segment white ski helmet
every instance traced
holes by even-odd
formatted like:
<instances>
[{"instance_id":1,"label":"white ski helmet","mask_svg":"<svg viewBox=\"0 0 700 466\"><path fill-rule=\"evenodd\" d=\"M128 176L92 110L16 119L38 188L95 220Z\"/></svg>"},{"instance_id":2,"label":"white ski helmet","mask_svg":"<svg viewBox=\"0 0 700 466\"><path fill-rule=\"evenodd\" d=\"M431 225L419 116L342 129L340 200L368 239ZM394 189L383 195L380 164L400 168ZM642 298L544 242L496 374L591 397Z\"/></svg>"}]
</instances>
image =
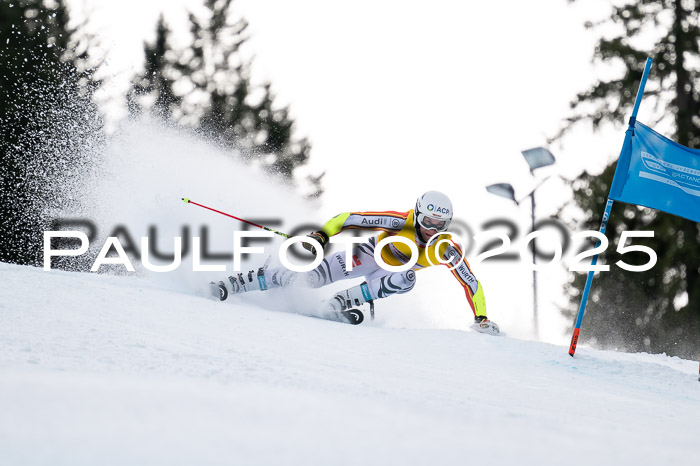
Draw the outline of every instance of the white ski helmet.
<instances>
[{"instance_id":1,"label":"white ski helmet","mask_svg":"<svg viewBox=\"0 0 700 466\"><path fill-rule=\"evenodd\" d=\"M452 203L446 195L437 191L428 191L417 199L414 214L414 222L416 227L421 226L427 229L435 229L438 231L446 231L453 217L453 212Z\"/></svg>"}]
</instances>

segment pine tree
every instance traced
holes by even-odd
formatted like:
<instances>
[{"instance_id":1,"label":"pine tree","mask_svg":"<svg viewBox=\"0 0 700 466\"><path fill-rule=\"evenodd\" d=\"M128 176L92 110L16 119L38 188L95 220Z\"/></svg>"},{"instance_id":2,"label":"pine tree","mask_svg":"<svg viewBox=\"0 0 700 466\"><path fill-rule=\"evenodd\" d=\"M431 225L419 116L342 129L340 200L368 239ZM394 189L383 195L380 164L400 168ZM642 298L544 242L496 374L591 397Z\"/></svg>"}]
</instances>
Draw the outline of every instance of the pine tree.
<instances>
[{"instance_id":1,"label":"pine tree","mask_svg":"<svg viewBox=\"0 0 700 466\"><path fill-rule=\"evenodd\" d=\"M146 71L134 81L128 100L131 109L140 109L135 96L150 95L155 102L155 113L195 129L241 157L243 161L256 165L266 172L279 177L290 183L294 183L294 170L307 162L311 148L310 143L304 138L297 138L294 133L294 122L289 113L289 108L277 106L270 83L253 84L251 78L251 63L242 50L248 39L248 23L243 19L233 19L232 0L205 0L206 13L201 16L189 14L191 44L183 50L175 51L167 43L168 30L162 18L158 24L155 44L145 46L146 58ZM307 181L313 190L313 198L321 194L321 176L308 176ZM172 89L178 80L189 92L179 95Z\"/></svg>"},{"instance_id":2,"label":"pine tree","mask_svg":"<svg viewBox=\"0 0 700 466\"><path fill-rule=\"evenodd\" d=\"M610 272L599 273L593 285L582 332L583 340L608 348L620 348L632 351L662 352L695 358L700 334L700 224L661 212L637 206L615 203L607 230L611 245L601 259L610 265L620 258L614 253L616 242L623 230L654 230L654 239L634 242L648 245L658 254L658 264L644 273L627 272L613 265ZM608 122L621 123L630 113L647 56L653 57L654 63L645 94L645 103L652 102L656 116L649 124L653 127L665 122L676 128L670 137L688 147L700 147L700 71L698 67L700 36L700 0L646 0L633 2L616 2L607 20L589 27L617 25L619 36L600 38L595 50L597 62L622 65L625 70L620 78L599 81L572 102L573 116L568 119L560 136L578 121L590 121L595 129ZM574 187L574 202L584 210L584 229L598 230L616 164L612 163L598 177L583 173ZM576 313L586 276L581 274L570 281L571 307L564 312L571 318ZM634 263L634 254L625 254L625 261ZM646 42L651 37L659 37L651 46ZM647 260L639 256L639 264Z\"/></svg>"},{"instance_id":3,"label":"pine tree","mask_svg":"<svg viewBox=\"0 0 700 466\"><path fill-rule=\"evenodd\" d=\"M134 115L141 113L147 105L141 102L149 98L153 101L148 108L156 116L167 121L176 121L180 114L181 96L176 95L173 87L179 75L176 55L168 43L171 32L162 14L156 26L156 38L152 44L144 43L145 71L134 79L130 90L127 96L127 104L130 114Z\"/></svg>"},{"instance_id":4,"label":"pine tree","mask_svg":"<svg viewBox=\"0 0 700 466\"><path fill-rule=\"evenodd\" d=\"M675 127L674 139L681 144L690 147L700 147L700 70L698 66L700 27L700 0L646 0L638 1L616 2L608 19L598 23L587 22L586 27L615 26L620 35L613 37L603 37L599 40L593 56L597 62L621 66L624 70L621 77L597 82L588 90L579 94L571 104L577 113L568 119L564 132L577 121L590 121L596 129L601 123L612 122L621 123L630 112L643 71L647 57L652 57L654 63L645 94L645 102L653 100L655 109L659 112L658 119L650 123L655 127L664 120L671 119ZM651 46L647 45L649 37L659 37Z\"/></svg>"},{"instance_id":5,"label":"pine tree","mask_svg":"<svg viewBox=\"0 0 700 466\"><path fill-rule=\"evenodd\" d=\"M280 176L287 180L292 180L294 168L307 162L310 146L305 139L295 140L293 136L293 122L290 118L288 108L277 108L268 82L257 88L251 86L250 63L243 55L241 50L247 40L248 23L242 19L230 22L231 0L208 0L206 4L210 17L208 23L202 24L195 16L190 17L195 43L193 50L195 58L190 74L206 77L204 81L195 81L196 85L206 93L208 101L202 112L199 124L205 132L238 151L247 162L255 162L266 171Z\"/></svg>"},{"instance_id":6,"label":"pine tree","mask_svg":"<svg viewBox=\"0 0 700 466\"><path fill-rule=\"evenodd\" d=\"M100 82L93 77L97 64L91 63L88 53L91 41L69 26L69 15L64 1L20 0L0 3L0 134L0 227L2 231L0 246L0 261L27 264L40 264L43 247L43 231L50 228L51 210L71 202L66 189L71 176L85 169L86 160L81 156L95 140L95 133L101 129L101 121L91 97Z\"/></svg>"}]
</instances>

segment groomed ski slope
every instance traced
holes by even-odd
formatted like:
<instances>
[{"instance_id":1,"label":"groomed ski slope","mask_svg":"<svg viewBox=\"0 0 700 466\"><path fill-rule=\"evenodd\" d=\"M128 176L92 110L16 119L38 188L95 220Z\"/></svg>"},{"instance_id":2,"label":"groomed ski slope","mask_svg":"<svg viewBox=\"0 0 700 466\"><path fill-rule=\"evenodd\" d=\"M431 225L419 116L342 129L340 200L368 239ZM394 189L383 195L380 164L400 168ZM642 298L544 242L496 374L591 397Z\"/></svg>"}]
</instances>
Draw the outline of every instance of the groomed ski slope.
<instances>
[{"instance_id":1,"label":"groomed ski slope","mask_svg":"<svg viewBox=\"0 0 700 466\"><path fill-rule=\"evenodd\" d=\"M427 464L568 465L697 465L700 384L697 379L697 362L657 355L612 353L580 347L574 360L568 356L566 347L456 330L387 329L376 322L352 326L261 308L236 298L223 304L194 294L167 290L144 278L72 273L0 264L0 462L4 465L44 464L59 465L190 465L223 464L250 465L423 465Z\"/></svg>"}]
</instances>

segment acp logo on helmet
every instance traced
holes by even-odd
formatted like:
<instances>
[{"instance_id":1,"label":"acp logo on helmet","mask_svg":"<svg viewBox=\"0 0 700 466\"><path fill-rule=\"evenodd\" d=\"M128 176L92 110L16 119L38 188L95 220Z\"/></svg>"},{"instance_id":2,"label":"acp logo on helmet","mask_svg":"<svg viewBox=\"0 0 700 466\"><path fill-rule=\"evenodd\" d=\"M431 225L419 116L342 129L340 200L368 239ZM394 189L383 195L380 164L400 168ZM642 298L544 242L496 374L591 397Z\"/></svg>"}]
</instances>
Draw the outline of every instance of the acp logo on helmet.
<instances>
[{"instance_id":1,"label":"acp logo on helmet","mask_svg":"<svg viewBox=\"0 0 700 466\"><path fill-rule=\"evenodd\" d=\"M449 209L438 206L437 207L433 204L429 204L426 209L431 212L433 211L444 214L449 215Z\"/></svg>"}]
</instances>

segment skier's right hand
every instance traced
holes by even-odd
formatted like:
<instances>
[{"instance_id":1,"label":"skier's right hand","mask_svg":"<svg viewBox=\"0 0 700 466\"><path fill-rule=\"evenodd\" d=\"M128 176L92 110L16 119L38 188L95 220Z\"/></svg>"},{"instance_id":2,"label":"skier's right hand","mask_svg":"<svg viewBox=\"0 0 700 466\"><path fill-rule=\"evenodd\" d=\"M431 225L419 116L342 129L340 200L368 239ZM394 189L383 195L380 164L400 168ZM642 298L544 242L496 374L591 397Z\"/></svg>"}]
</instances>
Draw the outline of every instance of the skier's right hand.
<instances>
[{"instance_id":1,"label":"skier's right hand","mask_svg":"<svg viewBox=\"0 0 700 466\"><path fill-rule=\"evenodd\" d=\"M321 246L324 251L329 239L328 235L322 231L317 231L306 236L317 241ZM309 250L312 254L316 255L315 248L313 245L309 243L303 242L302 245L305 249Z\"/></svg>"},{"instance_id":2,"label":"skier's right hand","mask_svg":"<svg viewBox=\"0 0 700 466\"><path fill-rule=\"evenodd\" d=\"M488 319L486 316L481 315L479 316L475 316L475 320L471 327L475 330L481 333L485 333L491 335L499 335L500 331L499 326L494 322Z\"/></svg>"}]
</instances>

